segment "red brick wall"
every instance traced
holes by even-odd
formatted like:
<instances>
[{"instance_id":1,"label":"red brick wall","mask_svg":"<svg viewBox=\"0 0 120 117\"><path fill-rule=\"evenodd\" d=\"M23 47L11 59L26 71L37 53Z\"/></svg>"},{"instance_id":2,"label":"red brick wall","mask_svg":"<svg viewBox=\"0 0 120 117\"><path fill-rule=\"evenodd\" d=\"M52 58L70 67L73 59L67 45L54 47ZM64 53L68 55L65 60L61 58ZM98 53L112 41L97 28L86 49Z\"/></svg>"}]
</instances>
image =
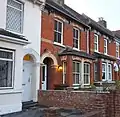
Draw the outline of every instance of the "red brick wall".
<instances>
[{"instance_id":1,"label":"red brick wall","mask_svg":"<svg viewBox=\"0 0 120 117\"><path fill-rule=\"evenodd\" d=\"M80 44L80 49L84 51L85 52L87 52L87 40L86 36L87 38L87 33L85 31L81 31Z\"/></svg>"},{"instance_id":2,"label":"red brick wall","mask_svg":"<svg viewBox=\"0 0 120 117\"><path fill-rule=\"evenodd\" d=\"M90 47L89 45L90 49L90 54L93 54L94 52L94 32L90 32L90 43L89 41Z\"/></svg>"},{"instance_id":3,"label":"red brick wall","mask_svg":"<svg viewBox=\"0 0 120 117\"><path fill-rule=\"evenodd\" d=\"M99 36L99 45L98 43L99 52L104 53L104 37L103 36Z\"/></svg>"},{"instance_id":4,"label":"red brick wall","mask_svg":"<svg viewBox=\"0 0 120 117\"><path fill-rule=\"evenodd\" d=\"M120 117L120 91L112 91L109 93L102 93L88 92L84 92L76 91L78 92L68 91L41 91L39 94L39 103L43 105L50 106L59 107L70 108L74 108L79 109L83 112L87 112L96 111L101 111L101 116L99 117Z\"/></svg>"}]
</instances>

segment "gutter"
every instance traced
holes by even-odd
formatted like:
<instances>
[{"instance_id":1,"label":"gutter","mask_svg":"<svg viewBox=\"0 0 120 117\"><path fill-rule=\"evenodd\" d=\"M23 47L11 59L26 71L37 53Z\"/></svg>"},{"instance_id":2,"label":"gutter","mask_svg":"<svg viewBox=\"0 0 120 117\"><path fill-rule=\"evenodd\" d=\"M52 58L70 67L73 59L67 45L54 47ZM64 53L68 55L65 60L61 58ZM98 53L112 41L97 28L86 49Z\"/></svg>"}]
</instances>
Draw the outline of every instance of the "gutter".
<instances>
[{"instance_id":1,"label":"gutter","mask_svg":"<svg viewBox=\"0 0 120 117\"><path fill-rule=\"evenodd\" d=\"M11 37L0 35L0 41L3 41L17 44L24 45L30 44L30 42L26 40L19 39Z\"/></svg>"}]
</instances>

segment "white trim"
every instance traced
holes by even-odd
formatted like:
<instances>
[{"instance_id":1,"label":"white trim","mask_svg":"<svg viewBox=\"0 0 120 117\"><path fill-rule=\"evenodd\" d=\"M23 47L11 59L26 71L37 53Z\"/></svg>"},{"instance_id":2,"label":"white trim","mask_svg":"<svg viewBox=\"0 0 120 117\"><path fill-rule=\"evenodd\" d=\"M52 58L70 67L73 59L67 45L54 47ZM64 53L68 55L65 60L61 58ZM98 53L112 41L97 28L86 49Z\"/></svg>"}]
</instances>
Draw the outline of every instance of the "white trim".
<instances>
[{"instance_id":1,"label":"white trim","mask_svg":"<svg viewBox=\"0 0 120 117\"><path fill-rule=\"evenodd\" d=\"M67 65L67 64L64 60L63 62L63 84L65 84L66 78L66 71L67 67L66 69ZM65 67L65 65L66 65L66 66Z\"/></svg>"},{"instance_id":2,"label":"white trim","mask_svg":"<svg viewBox=\"0 0 120 117\"><path fill-rule=\"evenodd\" d=\"M56 32L61 34L61 43L58 44L64 45L63 44L63 26L63 22L57 19L53 20L59 22L62 24L61 30L62 30L61 32L60 32L54 29L54 34ZM55 43L55 38L54 37L54 41ZM54 25L55 25L55 24L54 23ZM56 42L57 43L59 42Z\"/></svg>"},{"instance_id":3,"label":"white trim","mask_svg":"<svg viewBox=\"0 0 120 117\"><path fill-rule=\"evenodd\" d=\"M55 42L54 41L54 45L60 46L65 48L65 45Z\"/></svg>"},{"instance_id":4,"label":"white trim","mask_svg":"<svg viewBox=\"0 0 120 117\"><path fill-rule=\"evenodd\" d=\"M107 56L108 50L108 46L107 39L104 39L104 49L106 49L106 53L104 50L104 54L106 54ZM106 44L106 45L105 46L105 44Z\"/></svg>"},{"instance_id":5,"label":"white trim","mask_svg":"<svg viewBox=\"0 0 120 117\"><path fill-rule=\"evenodd\" d=\"M0 40L3 41L9 42L17 44L24 45L30 44L31 43L26 40L19 39L7 36L0 35Z\"/></svg>"},{"instance_id":6,"label":"white trim","mask_svg":"<svg viewBox=\"0 0 120 117\"><path fill-rule=\"evenodd\" d=\"M43 62L46 57L48 57L52 59L53 61L53 65L56 65L57 67L58 63L56 58L52 53L46 52L48 53L43 53L41 56L40 64L41 62L41 64L45 64Z\"/></svg>"},{"instance_id":7,"label":"white trim","mask_svg":"<svg viewBox=\"0 0 120 117\"><path fill-rule=\"evenodd\" d=\"M88 79L89 77L88 81L89 80L87 84L84 83L83 85L90 85L90 63L85 62L84 65L85 68L85 65L88 65L88 69L89 69L88 73L85 73L85 71L84 71L84 75L88 75ZM84 69L84 68L83 67L83 69ZM84 76L83 75L83 77L84 77Z\"/></svg>"},{"instance_id":8,"label":"white trim","mask_svg":"<svg viewBox=\"0 0 120 117\"><path fill-rule=\"evenodd\" d=\"M78 49L79 51L80 47L80 30L78 28L74 27L73 30L77 31L78 31L78 38L74 37L74 33L73 36L73 48ZM78 48L74 47L74 40L78 40ZM74 32L75 31L73 31L73 32Z\"/></svg>"},{"instance_id":9,"label":"white trim","mask_svg":"<svg viewBox=\"0 0 120 117\"><path fill-rule=\"evenodd\" d=\"M1 61L11 61L12 63L12 76L10 77L12 77L11 81L12 79L11 83L12 81L12 86L10 87L1 87L0 85L0 90L3 89L9 89L14 87L14 75L15 65L14 67L15 63L15 56L14 58L15 51L8 50L8 51L4 49L0 49L0 51L7 52L12 52L12 54L13 58L11 59L4 58L0 58Z\"/></svg>"},{"instance_id":10,"label":"white trim","mask_svg":"<svg viewBox=\"0 0 120 117\"><path fill-rule=\"evenodd\" d=\"M99 36L96 34L94 34L94 51L97 52L99 51L98 40ZM95 51L95 48L95 44L97 44L97 47ZM96 37L97 41L96 43L95 41L95 35L97 38Z\"/></svg>"},{"instance_id":11,"label":"white trim","mask_svg":"<svg viewBox=\"0 0 120 117\"><path fill-rule=\"evenodd\" d=\"M120 43L116 42L116 58L119 58L119 44ZM117 51L117 47L118 45L118 49ZM118 57L117 55L118 52Z\"/></svg>"}]
</instances>

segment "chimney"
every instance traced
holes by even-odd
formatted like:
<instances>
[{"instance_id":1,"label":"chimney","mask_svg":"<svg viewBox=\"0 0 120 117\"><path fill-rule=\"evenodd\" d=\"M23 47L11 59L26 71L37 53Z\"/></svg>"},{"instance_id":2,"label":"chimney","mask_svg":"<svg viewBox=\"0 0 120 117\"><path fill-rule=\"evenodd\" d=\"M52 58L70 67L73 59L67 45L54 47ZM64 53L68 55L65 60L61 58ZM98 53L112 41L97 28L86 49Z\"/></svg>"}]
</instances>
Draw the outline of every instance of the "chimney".
<instances>
[{"instance_id":1,"label":"chimney","mask_svg":"<svg viewBox=\"0 0 120 117\"><path fill-rule=\"evenodd\" d=\"M63 5L64 4L64 0L51 0L54 2L60 5Z\"/></svg>"},{"instance_id":2,"label":"chimney","mask_svg":"<svg viewBox=\"0 0 120 117\"><path fill-rule=\"evenodd\" d=\"M98 23L104 27L107 28L107 23L102 16L101 18L100 16Z\"/></svg>"}]
</instances>

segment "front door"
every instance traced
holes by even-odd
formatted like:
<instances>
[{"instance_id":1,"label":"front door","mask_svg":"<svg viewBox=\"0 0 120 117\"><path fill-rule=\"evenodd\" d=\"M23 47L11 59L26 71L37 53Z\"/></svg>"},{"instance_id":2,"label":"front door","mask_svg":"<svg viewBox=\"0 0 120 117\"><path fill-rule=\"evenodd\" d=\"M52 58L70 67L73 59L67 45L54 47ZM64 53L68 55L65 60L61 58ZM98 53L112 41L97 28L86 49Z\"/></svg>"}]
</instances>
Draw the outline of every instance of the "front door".
<instances>
[{"instance_id":1,"label":"front door","mask_svg":"<svg viewBox=\"0 0 120 117\"><path fill-rule=\"evenodd\" d=\"M31 101L31 96L32 98L31 93L31 84L32 70L32 62L26 61L24 61L23 66L23 76L22 89L23 87L22 100L24 102Z\"/></svg>"},{"instance_id":2,"label":"front door","mask_svg":"<svg viewBox=\"0 0 120 117\"><path fill-rule=\"evenodd\" d=\"M42 82L42 90L46 90L47 88L47 65L42 65L42 71L41 69L42 73L42 80L41 78Z\"/></svg>"}]
</instances>

